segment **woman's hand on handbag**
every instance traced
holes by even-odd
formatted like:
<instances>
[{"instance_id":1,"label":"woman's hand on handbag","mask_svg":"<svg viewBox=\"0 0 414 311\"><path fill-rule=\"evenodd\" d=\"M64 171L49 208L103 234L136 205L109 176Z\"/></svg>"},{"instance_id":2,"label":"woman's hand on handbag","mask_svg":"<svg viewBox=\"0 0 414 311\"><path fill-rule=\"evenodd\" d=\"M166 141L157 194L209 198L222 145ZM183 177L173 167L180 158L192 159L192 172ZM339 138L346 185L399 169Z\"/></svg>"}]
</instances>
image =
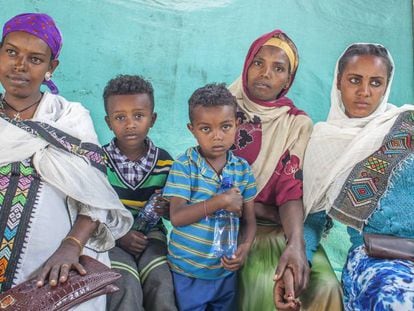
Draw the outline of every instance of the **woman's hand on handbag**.
<instances>
[{"instance_id":1,"label":"woman's hand on handbag","mask_svg":"<svg viewBox=\"0 0 414 311\"><path fill-rule=\"evenodd\" d=\"M98 227L99 223L98 221L94 221L88 216L79 214L76 219L76 220L67 236L63 239L59 247L44 264L40 273L37 277L37 286L40 287L44 285L45 281L48 276L49 285L55 286L59 283L63 283L67 280L70 270L76 270L80 275L84 275L87 273L84 267L79 262L79 258L82 253L83 247Z\"/></svg>"},{"instance_id":2,"label":"woman's hand on handbag","mask_svg":"<svg viewBox=\"0 0 414 311\"><path fill-rule=\"evenodd\" d=\"M48 277L49 285L54 286L58 285L58 283L62 283L66 282L70 270L76 270L79 274L84 275L87 273L83 266L79 263L80 249L77 243L70 239L65 239L60 246L46 262L37 278L37 286L39 287L43 286Z\"/></svg>"}]
</instances>

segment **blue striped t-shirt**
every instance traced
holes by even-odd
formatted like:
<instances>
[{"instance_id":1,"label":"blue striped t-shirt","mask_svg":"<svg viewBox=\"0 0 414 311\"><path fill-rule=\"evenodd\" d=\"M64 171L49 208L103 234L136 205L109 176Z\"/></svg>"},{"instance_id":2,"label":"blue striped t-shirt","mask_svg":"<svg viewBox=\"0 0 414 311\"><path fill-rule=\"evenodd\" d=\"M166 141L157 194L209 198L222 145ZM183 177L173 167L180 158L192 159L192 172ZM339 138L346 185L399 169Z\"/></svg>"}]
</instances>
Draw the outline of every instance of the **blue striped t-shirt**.
<instances>
[{"instance_id":1,"label":"blue striped t-shirt","mask_svg":"<svg viewBox=\"0 0 414 311\"><path fill-rule=\"evenodd\" d=\"M204 201L216 195L221 186L221 179L227 177L231 179L234 187L238 187L245 202L254 199L256 192L255 180L249 164L243 159L235 156L230 150L227 155L227 161L219 177L200 154L197 147L190 148L173 163L163 193L164 197L177 197L185 199L190 204ZM201 279L216 279L224 277L231 273L223 268L219 258L213 256L211 252L214 228L214 219L210 217L207 219L203 218L197 222L186 226L174 227L171 233L168 249L168 259L171 268L174 272Z\"/></svg>"}]
</instances>

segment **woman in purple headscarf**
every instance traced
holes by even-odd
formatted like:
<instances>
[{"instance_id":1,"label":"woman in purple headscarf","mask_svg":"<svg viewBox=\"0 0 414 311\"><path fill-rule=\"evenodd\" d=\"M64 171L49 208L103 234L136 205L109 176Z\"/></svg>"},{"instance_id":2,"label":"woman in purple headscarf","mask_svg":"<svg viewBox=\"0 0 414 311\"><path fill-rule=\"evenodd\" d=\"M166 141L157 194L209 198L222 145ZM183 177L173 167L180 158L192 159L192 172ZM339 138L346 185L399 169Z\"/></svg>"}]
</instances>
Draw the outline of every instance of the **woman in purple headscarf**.
<instances>
[{"instance_id":1,"label":"woman in purple headscarf","mask_svg":"<svg viewBox=\"0 0 414 311\"><path fill-rule=\"evenodd\" d=\"M89 113L81 104L68 101L57 94L59 90L50 78L59 63L58 58L62 43L62 37L52 18L45 14L30 13L15 16L4 25L0 48L0 81L5 91L0 97L0 293L36 274L38 287L47 282L52 286L67 280L68 272L73 269L82 274L88 273L79 263L79 256L84 253L105 263L109 263L106 251L114 245L114 241L128 231L132 221L131 217L119 202L116 194L106 180L101 152ZM105 296L78 306L76 310L103 310L105 305ZM41 84L45 84L51 92L41 92Z\"/></svg>"}]
</instances>

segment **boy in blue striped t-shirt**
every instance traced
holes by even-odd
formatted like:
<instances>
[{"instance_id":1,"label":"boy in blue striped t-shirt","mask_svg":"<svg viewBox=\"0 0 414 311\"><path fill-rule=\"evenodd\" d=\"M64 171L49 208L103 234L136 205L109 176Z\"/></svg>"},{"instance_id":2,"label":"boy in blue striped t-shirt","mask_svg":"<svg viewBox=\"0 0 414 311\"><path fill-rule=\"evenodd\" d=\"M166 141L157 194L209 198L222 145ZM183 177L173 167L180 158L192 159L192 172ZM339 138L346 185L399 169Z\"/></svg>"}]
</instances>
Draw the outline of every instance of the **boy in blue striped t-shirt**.
<instances>
[{"instance_id":1,"label":"boy in blue striped t-shirt","mask_svg":"<svg viewBox=\"0 0 414 311\"><path fill-rule=\"evenodd\" d=\"M176 299L180 310L236 310L236 272L243 264L255 236L256 226L253 200L256 194L255 180L249 165L244 159L235 156L230 150L234 142L238 122L236 115L237 107L236 100L223 84L209 84L194 91L189 101L189 112L190 122L187 126L198 142L198 146L190 148L173 163L164 190L164 196L170 199L170 217L173 227L168 248L168 259L173 275ZM218 258L212 252L214 233L214 218L210 216L220 209L240 215L240 227L237 250L233 256ZM223 193L218 194L223 177L232 180L233 188Z\"/></svg>"}]
</instances>

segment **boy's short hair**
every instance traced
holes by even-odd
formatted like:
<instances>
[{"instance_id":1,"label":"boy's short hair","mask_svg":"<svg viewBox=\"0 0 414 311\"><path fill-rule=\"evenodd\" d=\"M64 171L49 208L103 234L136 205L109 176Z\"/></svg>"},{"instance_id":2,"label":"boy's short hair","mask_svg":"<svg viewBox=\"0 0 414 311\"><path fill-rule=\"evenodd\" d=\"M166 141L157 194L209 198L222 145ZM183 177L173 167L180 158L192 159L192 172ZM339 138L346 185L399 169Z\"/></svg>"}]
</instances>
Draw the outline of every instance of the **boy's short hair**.
<instances>
[{"instance_id":1,"label":"boy's short hair","mask_svg":"<svg viewBox=\"0 0 414 311\"><path fill-rule=\"evenodd\" d=\"M108 82L104 89L103 95L105 112L108 113L108 108L107 110L108 103L108 99L110 96L121 95L146 94L148 94L152 105L151 109L154 110L154 91L152 85L149 81L138 75L119 75L109 81Z\"/></svg>"},{"instance_id":2,"label":"boy's short hair","mask_svg":"<svg viewBox=\"0 0 414 311\"><path fill-rule=\"evenodd\" d=\"M193 120L193 112L195 107L200 106L206 107L229 106L233 106L235 117L237 110L237 103L236 99L226 87L224 83L212 83L204 86L195 90L188 101L189 105L189 118L191 123Z\"/></svg>"}]
</instances>

